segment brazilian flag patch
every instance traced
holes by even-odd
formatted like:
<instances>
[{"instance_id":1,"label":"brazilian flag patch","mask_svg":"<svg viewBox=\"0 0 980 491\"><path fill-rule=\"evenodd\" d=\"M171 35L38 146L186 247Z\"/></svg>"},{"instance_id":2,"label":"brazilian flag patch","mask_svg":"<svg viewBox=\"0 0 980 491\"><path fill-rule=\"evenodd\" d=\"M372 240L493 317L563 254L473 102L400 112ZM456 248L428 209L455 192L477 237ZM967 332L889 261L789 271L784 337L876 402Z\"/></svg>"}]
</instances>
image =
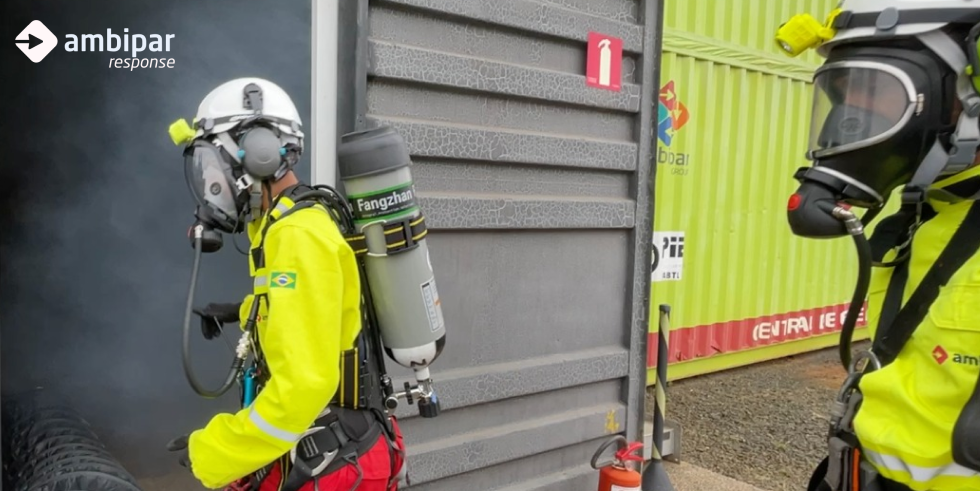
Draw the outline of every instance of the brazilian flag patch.
<instances>
[{"instance_id":1,"label":"brazilian flag patch","mask_svg":"<svg viewBox=\"0 0 980 491\"><path fill-rule=\"evenodd\" d=\"M296 281L296 273L292 272L281 272L273 271L270 276L271 281L270 284L270 288L282 288L295 289Z\"/></svg>"}]
</instances>

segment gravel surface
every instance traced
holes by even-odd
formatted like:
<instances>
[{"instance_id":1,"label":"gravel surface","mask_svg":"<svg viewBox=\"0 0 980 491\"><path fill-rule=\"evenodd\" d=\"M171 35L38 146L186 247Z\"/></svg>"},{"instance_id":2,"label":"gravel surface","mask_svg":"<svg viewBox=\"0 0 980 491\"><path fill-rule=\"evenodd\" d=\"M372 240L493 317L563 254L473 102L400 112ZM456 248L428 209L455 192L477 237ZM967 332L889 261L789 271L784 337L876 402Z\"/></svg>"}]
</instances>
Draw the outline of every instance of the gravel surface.
<instances>
[{"instance_id":1,"label":"gravel surface","mask_svg":"<svg viewBox=\"0 0 980 491\"><path fill-rule=\"evenodd\" d=\"M803 491L814 468L826 454L826 435L830 405L845 375L835 348L813 353L678 381L668 385L667 418L679 422L682 428L681 460L770 491ZM648 390L646 406L652 410L654 391ZM864 347L864 343L856 343L855 349Z\"/></svg>"}]
</instances>

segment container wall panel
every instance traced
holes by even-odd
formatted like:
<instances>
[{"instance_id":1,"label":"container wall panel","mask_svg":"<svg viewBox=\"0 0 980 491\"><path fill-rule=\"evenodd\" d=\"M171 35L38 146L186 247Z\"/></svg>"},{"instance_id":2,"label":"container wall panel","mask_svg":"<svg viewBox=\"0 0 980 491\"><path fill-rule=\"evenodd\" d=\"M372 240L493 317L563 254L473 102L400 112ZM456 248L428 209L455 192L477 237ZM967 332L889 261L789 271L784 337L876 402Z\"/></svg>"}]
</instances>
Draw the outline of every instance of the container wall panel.
<instances>
[{"instance_id":1,"label":"container wall panel","mask_svg":"<svg viewBox=\"0 0 980 491\"><path fill-rule=\"evenodd\" d=\"M781 56L774 40L775 29L795 14L809 13L822 22L831 10L836 7L838 0L667 0L664 19L665 28L708 37L730 46ZM816 63L819 58L812 51L800 57L807 61Z\"/></svg>"},{"instance_id":2,"label":"container wall panel","mask_svg":"<svg viewBox=\"0 0 980 491\"><path fill-rule=\"evenodd\" d=\"M403 135L413 159L412 174L430 232L429 245L447 326L447 345L431 369L444 411L436 420L418 419L414 405L397 409L405 432L412 489L550 490L595 488L597 477L588 460L603 438L618 432L639 440L642 427L651 226L648 181L652 163L657 53L652 47L659 32L657 4L626 0L515 0L501 3L478 0L361 0L359 18L346 23L348 35L356 35L365 70L354 79L357 128L387 124ZM621 91L601 90L585 84L587 40L590 30L623 39ZM411 374L389 363L398 385Z\"/></svg>"},{"instance_id":3,"label":"container wall panel","mask_svg":"<svg viewBox=\"0 0 980 491\"><path fill-rule=\"evenodd\" d=\"M792 177L797 168L810 164L804 157L808 138L812 72L818 60L811 54L794 60L777 52L772 41L776 28L793 14L808 11L822 18L835 2L755 0L729 2L668 0L665 7L665 32L658 117L656 201L652 305L669 304L672 308L672 332L670 343L671 379L723 369L835 343L856 277L856 253L851 240L816 241L793 236L786 220L786 202L799 184ZM651 337L649 366L655 366L655 337Z\"/></svg>"}]
</instances>

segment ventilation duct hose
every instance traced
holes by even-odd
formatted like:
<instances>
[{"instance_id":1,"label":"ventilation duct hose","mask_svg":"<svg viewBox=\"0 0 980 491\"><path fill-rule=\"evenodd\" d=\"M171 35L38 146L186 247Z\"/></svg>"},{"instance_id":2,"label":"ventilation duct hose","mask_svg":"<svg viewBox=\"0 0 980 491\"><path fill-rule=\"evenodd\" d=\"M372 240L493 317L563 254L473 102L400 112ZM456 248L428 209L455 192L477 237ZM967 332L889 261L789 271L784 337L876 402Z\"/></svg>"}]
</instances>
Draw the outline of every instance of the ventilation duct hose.
<instances>
[{"instance_id":1,"label":"ventilation duct hose","mask_svg":"<svg viewBox=\"0 0 980 491\"><path fill-rule=\"evenodd\" d=\"M4 455L3 470L5 487L13 491L141 491L136 479L115 460L86 421L71 409L59 406L30 408L18 404L13 410L5 411L3 433Z\"/></svg>"}]
</instances>

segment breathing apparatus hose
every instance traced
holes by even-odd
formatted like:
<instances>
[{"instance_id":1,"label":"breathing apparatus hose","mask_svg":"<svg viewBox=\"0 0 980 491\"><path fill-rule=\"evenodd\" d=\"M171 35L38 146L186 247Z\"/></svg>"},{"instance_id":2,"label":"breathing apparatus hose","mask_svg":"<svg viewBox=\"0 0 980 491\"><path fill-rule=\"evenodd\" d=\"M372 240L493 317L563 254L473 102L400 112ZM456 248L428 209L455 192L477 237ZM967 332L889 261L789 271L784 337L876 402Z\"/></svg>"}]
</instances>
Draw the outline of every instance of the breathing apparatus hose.
<instances>
[{"instance_id":1,"label":"breathing apparatus hose","mask_svg":"<svg viewBox=\"0 0 980 491\"><path fill-rule=\"evenodd\" d=\"M821 207L843 222L849 235L853 237L858 252L858 277L854 292L841 330L839 348L840 359L845 369L849 371L852 360L852 345L855 328L869 290L872 267L872 253L870 244L864 233L864 224L852 211L840 206L830 206L820 203Z\"/></svg>"},{"instance_id":2,"label":"breathing apparatus hose","mask_svg":"<svg viewBox=\"0 0 980 491\"><path fill-rule=\"evenodd\" d=\"M853 236L858 252L858 280L841 333L840 352L841 361L845 369L849 369L851 362L851 349L854 332L858 318L863 307L869 289L872 266L872 256L870 244L865 235L861 233Z\"/></svg>"},{"instance_id":3,"label":"breathing apparatus hose","mask_svg":"<svg viewBox=\"0 0 980 491\"><path fill-rule=\"evenodd\" d=\"M202 250L202 240L200 228L195 227L194 248L195 252L193 266L184 319L183 332L182 354L183 366L187 380L196 393L207 398L216 398L227 392L233 385L244 363L244 357L235 356L224 384L217 390L208 390L197 379L191 366L190 355L190 328L193 306ZM259 302L254 302L253 311Z\"/></svg>"}]
</instances>

